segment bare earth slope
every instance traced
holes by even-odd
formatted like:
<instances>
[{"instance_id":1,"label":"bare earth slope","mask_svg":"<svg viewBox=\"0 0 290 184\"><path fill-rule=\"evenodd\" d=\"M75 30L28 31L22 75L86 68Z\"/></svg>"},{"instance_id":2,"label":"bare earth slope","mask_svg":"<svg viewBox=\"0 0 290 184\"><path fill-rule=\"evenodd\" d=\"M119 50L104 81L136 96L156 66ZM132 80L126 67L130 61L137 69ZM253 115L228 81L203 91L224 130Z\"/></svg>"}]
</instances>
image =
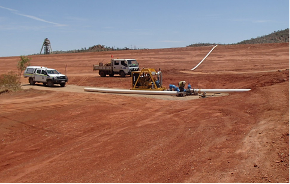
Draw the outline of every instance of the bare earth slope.
<instances>
[{"instance_id":1,"label":"bare earth slope","mask_svg":"<svg viewBox=\"0 0 290 184\"><path fill-rule=\"evenodd\" d=\"M68 87L62 88L57 86L52 88L36 86L29 90L28 79L22 79L24 91L0 95L0 182L156 182L289 182L289 44L262 44L260 45L242 45L218 46L204 62L194 71L190 70L210 51L211 47L182 48L147 50L133 50L109 52L31 56L33 65L45 66L57 69L69 77ZM92 65L109 61L112 55L116 58L136 58L142 67L159 68L163 71L163 82L165 86L184 80L195 88L251 88L251 92L236 93L221 97L193 99L188 97L156 98L148 96L89 93L84 92L77 86L91 86L129 89L131 81L130 77L122 78L118 76L101 78L98 73L92 71ZM0 74L15 71L19 57L2 57L0 61Z\"/></svg>"}]
</instances>

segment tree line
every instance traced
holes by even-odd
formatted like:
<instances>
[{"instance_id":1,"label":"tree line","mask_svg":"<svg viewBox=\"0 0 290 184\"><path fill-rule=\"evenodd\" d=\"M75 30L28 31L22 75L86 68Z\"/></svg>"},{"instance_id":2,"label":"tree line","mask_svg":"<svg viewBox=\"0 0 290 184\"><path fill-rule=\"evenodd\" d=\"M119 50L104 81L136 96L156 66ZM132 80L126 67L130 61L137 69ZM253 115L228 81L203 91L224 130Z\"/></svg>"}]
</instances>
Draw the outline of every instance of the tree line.
<instances>
[{"instance_id":1,"label":"tree line","mask_svg":"<svg viewBox=\"0 0 290 184\"><path fill-rule=\"evenodd\" d=\"M240 41L242 42L234 43L235 44L254 44L271 43L289 43L289 28L287 28L287 29L276 31L267 35L260 36L255 38L253 38L246 40ZM218 45L215 43L196 43L188 46L189 47L210 46L213 45ZM228 44L217 44L220 45L230 45Z\"/></svg>"}]
</instances>

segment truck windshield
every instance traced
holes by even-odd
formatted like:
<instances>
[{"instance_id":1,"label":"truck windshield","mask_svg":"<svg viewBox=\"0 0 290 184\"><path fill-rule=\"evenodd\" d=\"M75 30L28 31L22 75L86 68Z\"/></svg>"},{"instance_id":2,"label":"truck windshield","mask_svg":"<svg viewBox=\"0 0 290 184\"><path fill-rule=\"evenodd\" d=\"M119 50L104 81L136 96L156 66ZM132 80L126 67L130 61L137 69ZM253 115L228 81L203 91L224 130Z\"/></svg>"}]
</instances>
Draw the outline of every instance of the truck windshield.
<instances>
[{"instance_id":1,"label":"truck windshield","mask_svg":"<svg viewBox=\"0 0 290 184\"><path fill-rule=\"evenodd\" d=\"M130 67L138 66L138 64L136 60L127 60L129 67L132 66Z\"/></svg>"},{"instance_id":2,"label":"truck windshield","mask_svg":"<svg viewBox=\"0 0 290 184\"><path fill-rule=\"evenodd\" d=\"M56 70L47 70L47 73L50 74L58 74L60 73Z\"/></svg>"}]
</instances>

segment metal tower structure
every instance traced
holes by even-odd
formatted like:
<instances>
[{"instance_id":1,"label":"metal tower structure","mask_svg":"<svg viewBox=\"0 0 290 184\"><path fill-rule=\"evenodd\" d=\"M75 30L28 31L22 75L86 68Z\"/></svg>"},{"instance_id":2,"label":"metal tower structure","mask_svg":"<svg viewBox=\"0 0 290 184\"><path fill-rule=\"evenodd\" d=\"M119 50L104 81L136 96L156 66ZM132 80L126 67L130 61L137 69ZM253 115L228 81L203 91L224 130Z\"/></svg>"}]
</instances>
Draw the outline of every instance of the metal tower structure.
<instances>
[{"instance_id":1,"label":"metal tower structure","mask_svg":"<svg viewBox=\"0 0 290 184\"><path fill-rule=\"evenodd\" d=\"M44 53L44 54L48 54L52 53L52 50L49 39L47 38L45 38L45 39L42 46L40 53L41 54L43 49Z\"/></svg>"}]
</instances>

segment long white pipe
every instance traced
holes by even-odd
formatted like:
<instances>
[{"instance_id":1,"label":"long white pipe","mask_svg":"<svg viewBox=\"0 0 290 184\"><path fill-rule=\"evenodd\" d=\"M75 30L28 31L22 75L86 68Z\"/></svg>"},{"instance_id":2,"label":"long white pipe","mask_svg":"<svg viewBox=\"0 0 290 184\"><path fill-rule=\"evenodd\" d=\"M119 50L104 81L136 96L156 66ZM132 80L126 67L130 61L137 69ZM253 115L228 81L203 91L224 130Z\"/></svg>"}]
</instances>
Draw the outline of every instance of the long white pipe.
<instances>
[{"instance_id":1,"label":"long white pipe","mask_svg":"<svg viewBox=\"0 0 290 184\"><path fill-rule=\"evenodd\" d=\"M111 93L128 94L138 94L155 95L175 95L178 93L175 91L161 91L145 90L133 90L119 89L115 89L93 88L84 88L84 91L90 92L94 92Z\"/></svg>"},{"instance_id":2,"label":"long white pipe","mask_svg":"<svg viewBox=\"0 0 290 184\"><path fill-rule=\"evenodd\" d=\"M224 93L239 92L246 92L252 90L250 89L191 89L192 93L194 90L194 92L201 93L205 92L208 93L206 92L211 93Z\"/></svg>"},{"instance_id":3,"label":"long white pipe","mask_svg":"<svg viewBox=\"0 0 290 184\"><path fill-rule=\"evenodd\" d=\"M138 90L117 89L103 88L84 88L84 91L91 92L96 92L109 93L128 94L137 94L154 95L177 95L177 91L164 91ZM192 92L201 93L205 92L212 93L223 93L240 92L244 92L252 90L250 89L191 89Z\"/></svg>"},{"instance_id":4,"label":"long white pipe","mask_svg":"<svg viewBox=\"0 0 290 184\"><path fill-rule=\"evenodd\" d=\"M193 68L190 70L195 70L208 56L214 49L214 48L218 46L216 44L211 50L200 62L201 63L199 63Z\"/></svg>"}]
</instances>

